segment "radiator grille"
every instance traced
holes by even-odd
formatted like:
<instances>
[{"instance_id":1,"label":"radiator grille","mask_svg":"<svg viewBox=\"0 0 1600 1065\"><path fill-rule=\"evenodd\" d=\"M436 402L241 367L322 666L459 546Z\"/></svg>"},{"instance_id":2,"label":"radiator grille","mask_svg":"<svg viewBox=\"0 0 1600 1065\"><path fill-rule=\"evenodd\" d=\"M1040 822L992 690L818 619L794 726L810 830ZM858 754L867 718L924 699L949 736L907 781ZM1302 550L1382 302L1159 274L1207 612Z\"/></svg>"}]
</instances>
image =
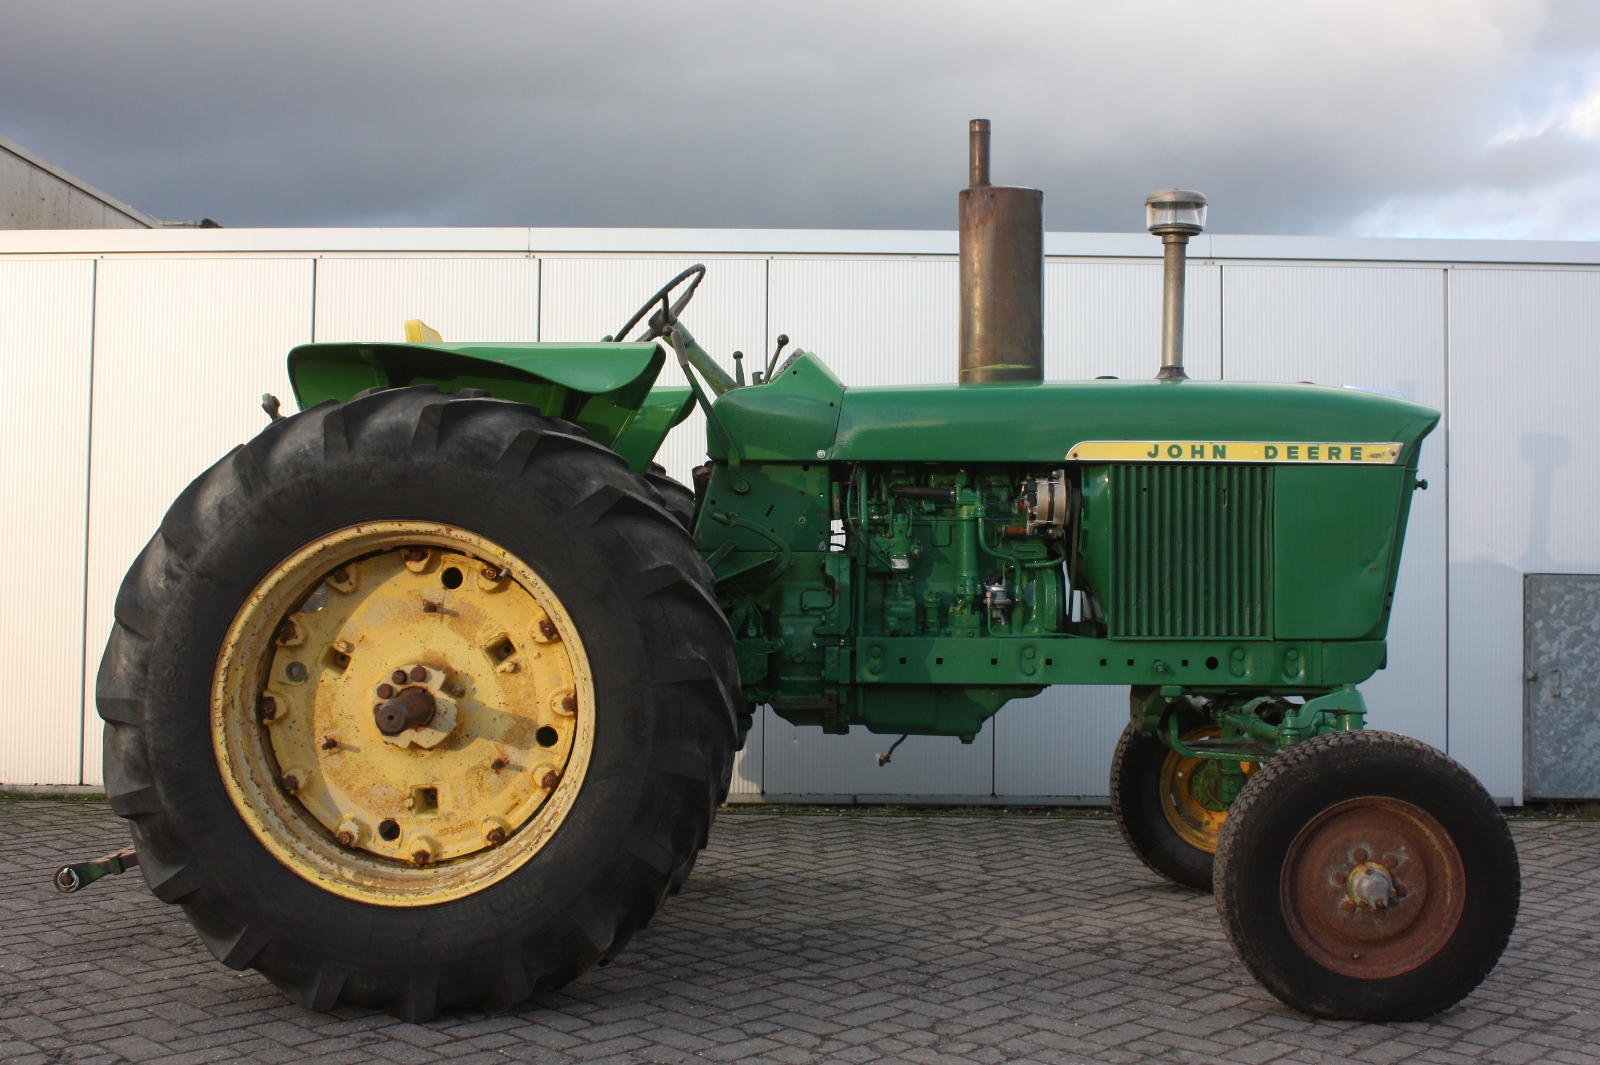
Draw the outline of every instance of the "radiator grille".
<instances>
[{"instance_id":1,"label":"radiator grille","mask_svg":"<svg viewBox=\"0 0 1600 1065\"><path fill-rule=\"evenodd\" d=\"M1264 466L1186 465L1116 465L1110 467L1110 498L1112 506L1112 596L1106 615L1110 635L1128 637L1261 637L1270 636L1272 467Z\"/></svg>"}]
</instances>

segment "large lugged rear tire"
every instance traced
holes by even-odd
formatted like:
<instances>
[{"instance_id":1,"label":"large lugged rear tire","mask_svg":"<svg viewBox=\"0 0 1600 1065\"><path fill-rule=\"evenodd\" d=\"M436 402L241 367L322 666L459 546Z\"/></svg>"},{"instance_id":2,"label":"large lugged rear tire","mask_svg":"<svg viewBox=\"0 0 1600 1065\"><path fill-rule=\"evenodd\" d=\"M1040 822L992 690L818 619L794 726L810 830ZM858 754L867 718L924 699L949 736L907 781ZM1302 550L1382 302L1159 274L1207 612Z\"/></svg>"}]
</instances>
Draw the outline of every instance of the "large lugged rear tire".
<instances>
[{"instance_id":1,"label":"large lugged rear tire","mask_svg":"<svg viewBox=\"0 0 1600 1065\"><path fill-rule=\"evenodd\" d=\"M1520 891L1519 860L1506 820L1480 783L1460 765L1427 744L1389 732L1357 731L1327 734L1297 745L1268 762L1241 790L1222 829L1215 870L1216 902L1224 929L1241 960L1263 986L1287 1005L1312 1016L1369 1021L1421 1020L1449 1008L1473 990L1495 966L1515 925Z\"/></svg>"},{"instance_id":2,"label":"large lugged rear tire","mask_svg":"<svg viewBox=\"0 0 1600 1065\"><path fill-rule=\"evenodd\" d=\"M131 821L145 879L158 898L181 905L206 946L230 968L254 967L305 1007L368 1004L416 1021L453 1007L504 1010L615 955L687 876L725 793L746 718L728 626L710 593L711 578L683 527L619 456L525 405L419 387L382 391L280 420L196 479L174 504L123 582L97 684L108 795L115 811Z\"/></svg>"}]
</instances>

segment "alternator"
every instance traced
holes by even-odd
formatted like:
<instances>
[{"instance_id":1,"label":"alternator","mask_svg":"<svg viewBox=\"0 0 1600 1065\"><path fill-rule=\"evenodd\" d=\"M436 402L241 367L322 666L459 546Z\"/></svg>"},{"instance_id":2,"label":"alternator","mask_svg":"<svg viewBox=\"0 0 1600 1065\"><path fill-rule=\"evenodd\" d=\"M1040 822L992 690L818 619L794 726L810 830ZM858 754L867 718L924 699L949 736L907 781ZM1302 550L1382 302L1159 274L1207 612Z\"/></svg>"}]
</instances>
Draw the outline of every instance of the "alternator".
<instances>
[{"instance_id":1,"label":"alternator","mask_svg":"<svg viewBox=\"0 0 1600 1065\"><path fill-rule=\"evenodd\" d=\"M1051 472L1048 478L1022 482L1022 501L1028 515L1026 526L1026 534L1060 537L1065 535L1071 518L1071 486L1064 469Z\"/></svg>"}]
</instances>

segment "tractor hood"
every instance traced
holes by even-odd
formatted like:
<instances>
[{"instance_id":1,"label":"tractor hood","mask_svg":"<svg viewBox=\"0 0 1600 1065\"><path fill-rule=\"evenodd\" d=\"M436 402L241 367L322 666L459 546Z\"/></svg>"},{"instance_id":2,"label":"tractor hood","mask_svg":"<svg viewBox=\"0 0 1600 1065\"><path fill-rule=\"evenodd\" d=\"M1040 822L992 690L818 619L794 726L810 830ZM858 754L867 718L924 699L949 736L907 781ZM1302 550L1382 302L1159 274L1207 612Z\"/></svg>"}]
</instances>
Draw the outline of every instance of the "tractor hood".
<instances>
[{"instance_id":1,"label":"tractor hood","mask_svg":"<svg viewBox=\"0 0 1600 1065\"><path fill-rule=\"evenodd\" d=\"M1439 421L1439 412L1421 405L1373 393L1326 386L1247 382L1104 380L846 388L809 352L770 384L730 391L714 407L745 459L756 461L849 461L984 462L1042 464L1066 461L1139 461L1157 441L1166 449L1182 442L1187 460L1193 447L1222 445L1223 452L1205 451L1205 459L1299 461L1304 457L1227 446L1230 442L1289 447L1313 442L1320 450L1309 458L1323 461L1323 443L1339 444L1338 461L1349 459L1348 445L1399 444L1400 453L1387 461L1414 465L1420 442ZM725 456L715 434L709 440L714 458ZM1376 453L1361 451L1364 460L1377 461ZM1134 453L1132 444L1145 445L1146 452Z\"/></svg>"}]
</instances>

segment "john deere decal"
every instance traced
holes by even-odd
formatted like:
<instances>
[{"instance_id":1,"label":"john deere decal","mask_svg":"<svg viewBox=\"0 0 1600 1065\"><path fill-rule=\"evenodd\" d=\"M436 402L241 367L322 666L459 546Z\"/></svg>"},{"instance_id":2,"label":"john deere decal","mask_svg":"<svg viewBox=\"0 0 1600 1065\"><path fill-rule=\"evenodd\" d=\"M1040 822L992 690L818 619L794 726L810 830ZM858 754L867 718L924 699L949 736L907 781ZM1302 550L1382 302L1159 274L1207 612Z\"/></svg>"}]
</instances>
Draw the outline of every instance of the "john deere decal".
<instances>
[{"instance_id":1,"label":"john deere decal","mask_svg":"<svg viewBox=\"0 0 1600 1065\"><path fill-rule=\"evenodd\" d=\"M1099 462L1210 462L1350 464L1393 464L1399 461L1401 449L1400 443L1215 441L1085 441L1074 446L1066 456L1067 461Z\"/></svg>"}]
</instances>

